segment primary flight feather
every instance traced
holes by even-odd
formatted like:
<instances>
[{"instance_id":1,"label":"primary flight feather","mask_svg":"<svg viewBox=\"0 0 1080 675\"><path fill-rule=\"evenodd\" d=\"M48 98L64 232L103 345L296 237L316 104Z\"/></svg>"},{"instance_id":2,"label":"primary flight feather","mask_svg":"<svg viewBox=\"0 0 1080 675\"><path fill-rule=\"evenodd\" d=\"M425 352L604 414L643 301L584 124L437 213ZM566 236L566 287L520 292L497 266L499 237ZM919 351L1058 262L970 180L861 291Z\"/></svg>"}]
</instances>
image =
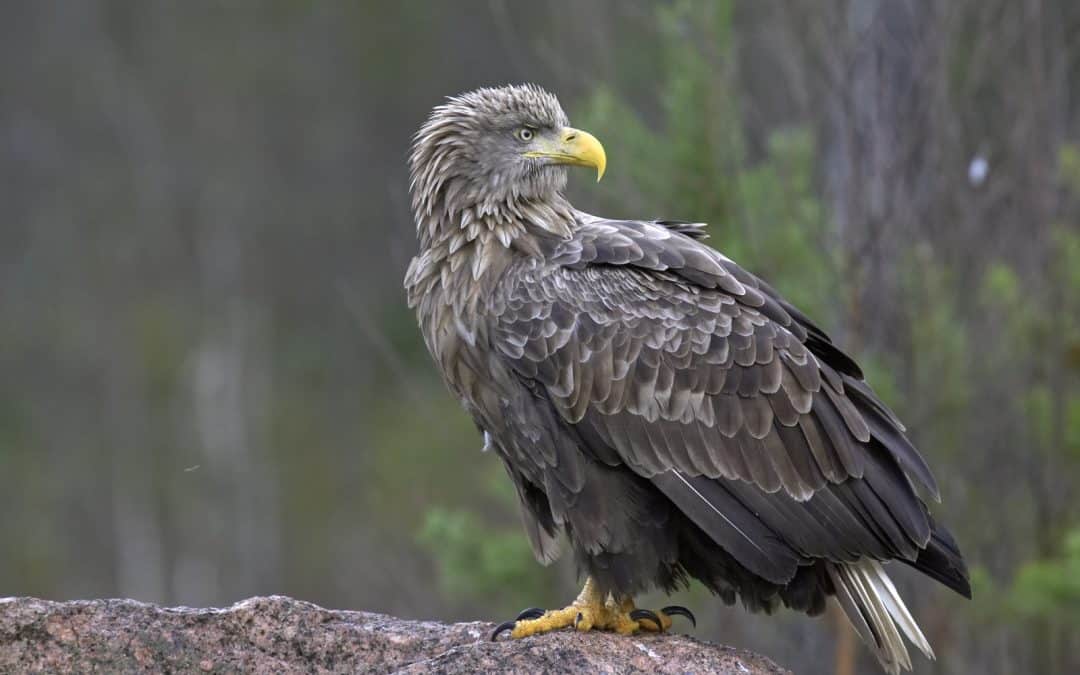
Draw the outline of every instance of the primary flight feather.
<instances>
[{"instance_id":1,"label":"primary flight feather","mask_svg":"<svg viewBox=\"0 0 1080 675\"><path fill-rule=\"evenodd\" d=\"M751 610L771 611L781 605L818 615L832 595L889 672L912 666L901 632L927 656L933 653L881 565L897 559L970 597L967 569L951 534L933 519L917 490L939 497L933 475L894 414L877 398L854 361L771 287L706 244L701 226L683 222L609 220L577 211L563 196L568 166L592 167L602 177L607 159L597 138L571 127L556 97L533 85L469 91L436 108L417 134L410 161L412 204L420 246L404 282L429 350L449 388L473 418L516 486L528 538L539 561L549 562L558 556L558 535L564 532L587 579L582 595L564 610L527 612L505 626L515 638L567 626L619 631L664 630L683 607L654 612L633 608L632 595L657 586L670 591L694 577L729 604L739 599Z\"/></svg>"}]
</instances>

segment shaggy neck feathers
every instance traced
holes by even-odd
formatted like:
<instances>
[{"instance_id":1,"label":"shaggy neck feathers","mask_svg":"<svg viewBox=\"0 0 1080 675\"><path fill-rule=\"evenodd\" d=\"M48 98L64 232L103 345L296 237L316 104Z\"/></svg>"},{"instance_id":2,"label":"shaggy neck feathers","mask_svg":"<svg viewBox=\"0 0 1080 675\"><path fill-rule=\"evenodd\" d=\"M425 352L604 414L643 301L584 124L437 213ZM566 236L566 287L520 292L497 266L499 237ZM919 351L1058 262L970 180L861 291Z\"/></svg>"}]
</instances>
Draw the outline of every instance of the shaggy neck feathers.
<instances>
[{"instance_id":1,"label":"shaggy neck feathers","mask_svg":"<svg viewBox=\"0 0 1080 675\"><path fill-rule=\"evenodd\" d=\"M480 187L472 180L448 173L446 169L457 163L452 156L453 145L428 142L421 139L413 152L411 189L414 220L422 248L432 246L443 240L447 241L453 253L465 243L484 238L492 238L509 249L519 237L532 231L536 234L568 239L575 219L573 208L558 189L535 196L523 195L515 185L500 186L496 175L489 186Z\"/></svg>"}]
</instances>

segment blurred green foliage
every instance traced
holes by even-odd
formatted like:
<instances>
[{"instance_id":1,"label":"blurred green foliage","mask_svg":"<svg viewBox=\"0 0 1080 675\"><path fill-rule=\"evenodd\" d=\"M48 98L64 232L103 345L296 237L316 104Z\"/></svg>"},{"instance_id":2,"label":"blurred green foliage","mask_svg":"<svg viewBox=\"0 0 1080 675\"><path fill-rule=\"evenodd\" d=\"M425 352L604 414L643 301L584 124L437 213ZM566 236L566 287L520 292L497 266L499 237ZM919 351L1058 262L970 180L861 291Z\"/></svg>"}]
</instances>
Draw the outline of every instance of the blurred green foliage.
<instances>
[{"instance_id":1,"label":"blurred green foliage","mask_svg":"<svg viewBox=\"0 0 1080 675\"><path fill-rule=\"evenodd\" d=\"M428 511L418 539L439 563L440 583L449 596L457 599L485 597L491 601L492 611L534 604L550 596L551 571L538 569L528 542L519 528L495 529L478 514L463 509L453 510L435 507ZM513 503L506 503L505 508L514 508Z\"/></svg>"},{"instance_id":2,"label":"blurred green foliage","mask_svg":"<svg viewBox=\"0 0 1080 675\"><path fill-rule=\"evenodd\" d=\"M1055 557L1027 562L1019 570L1007 597L1009 607L1025 618L1042 617L1047 616L1073 622L1080 621L1080 528L1069 531L1065 536L1061 554Z\"/></svg>"}]
</instances>

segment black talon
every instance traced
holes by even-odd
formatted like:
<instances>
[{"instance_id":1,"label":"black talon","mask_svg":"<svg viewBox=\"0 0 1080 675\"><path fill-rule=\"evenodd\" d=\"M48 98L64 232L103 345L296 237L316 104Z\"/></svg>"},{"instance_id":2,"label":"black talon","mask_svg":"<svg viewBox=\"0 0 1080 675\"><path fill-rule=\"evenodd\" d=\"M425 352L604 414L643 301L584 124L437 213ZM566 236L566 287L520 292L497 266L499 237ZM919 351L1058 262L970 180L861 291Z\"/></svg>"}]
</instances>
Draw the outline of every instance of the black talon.
<instances>
[{"instance_id":1,"label":"black talon","mask_svg":"<svg viewBox=\"0 0 1080 675\"><path fill-rule=\"evenodd\" d=\"M517 616L515 620L517 621L538 619L545 614L545 610L536 607L532 607L521 611Z\"/></svg>"},{"instance_id":2,"label":"black talon","mask_svg":"<svg viewBox=\"0 0 1080 675\"><path fill-rule=\"evenodd\" d=\"M532 607L521 611L514 620L504 622L497 627L491 636L491 641L496 641L499 635L503 632L513 629L518 621L531 620L541 618L546 612L542 608Z\"/></svg>"},{"instance_id":3,"label":"black talon","mask_svg":"<svg viewBox=\"0 0 1080 675\"><path fill-rule=\"evenodd\" d=\"M496 641L498 637L502 632L512 630L517 622L512 620L501 623L494 631L491 636L491 641Z\"/></svg>"},{"instance_id":4,"label":"black talon","mask_svg":"<svg viewBox=\"0 0 1080 675\"><path fill-rule=\"evenodd\" d=\"M696 628L696 620L692 612L683 606L672 605L661 608L661 612L668 615L680 615L690 620L694 628Z\"/></svg>"},{"instance_id":5,"label":"black talon","mask_svg":"<svg viewBox=\"0 0 1080 675\"><path fill-rule=\"evenodd\" d=\"M629 613L629 617L635 621L639 621L643 619L647 619L655 624L658 630L663 631L663 625L659 617L653 612L647 609L635 609Z\"/></svg>"}]
</instances>

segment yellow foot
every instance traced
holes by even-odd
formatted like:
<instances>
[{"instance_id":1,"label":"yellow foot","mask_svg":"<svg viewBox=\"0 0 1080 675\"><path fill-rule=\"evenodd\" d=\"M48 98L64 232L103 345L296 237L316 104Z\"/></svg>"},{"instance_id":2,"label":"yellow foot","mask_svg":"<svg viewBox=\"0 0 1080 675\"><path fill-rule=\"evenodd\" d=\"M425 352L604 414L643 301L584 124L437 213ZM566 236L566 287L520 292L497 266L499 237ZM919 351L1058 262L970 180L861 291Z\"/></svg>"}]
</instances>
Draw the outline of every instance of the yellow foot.
<instances>
[{"instance_id":1,"label":"yellow foot","mask_svg":"<svg viewBox=\"0 0 1080 675\"><path fill-rule=\"evenodd\" d=\"M665 607L658 612L635 608L632 600L628 597L619 602L609 595L603 598L590 578L578 598L566 608L546 611L536 608L525 610L514 620L499 625L491 636L494 641L502 632L509 631L511 638L515 639L571 627L580 631L605 630L627 635L639 632L664 632L672 626L671 615L680 615L686 617L696 626L696 621L692 613L684 607L676 606Z\"/></svg>"}]
</instances>

